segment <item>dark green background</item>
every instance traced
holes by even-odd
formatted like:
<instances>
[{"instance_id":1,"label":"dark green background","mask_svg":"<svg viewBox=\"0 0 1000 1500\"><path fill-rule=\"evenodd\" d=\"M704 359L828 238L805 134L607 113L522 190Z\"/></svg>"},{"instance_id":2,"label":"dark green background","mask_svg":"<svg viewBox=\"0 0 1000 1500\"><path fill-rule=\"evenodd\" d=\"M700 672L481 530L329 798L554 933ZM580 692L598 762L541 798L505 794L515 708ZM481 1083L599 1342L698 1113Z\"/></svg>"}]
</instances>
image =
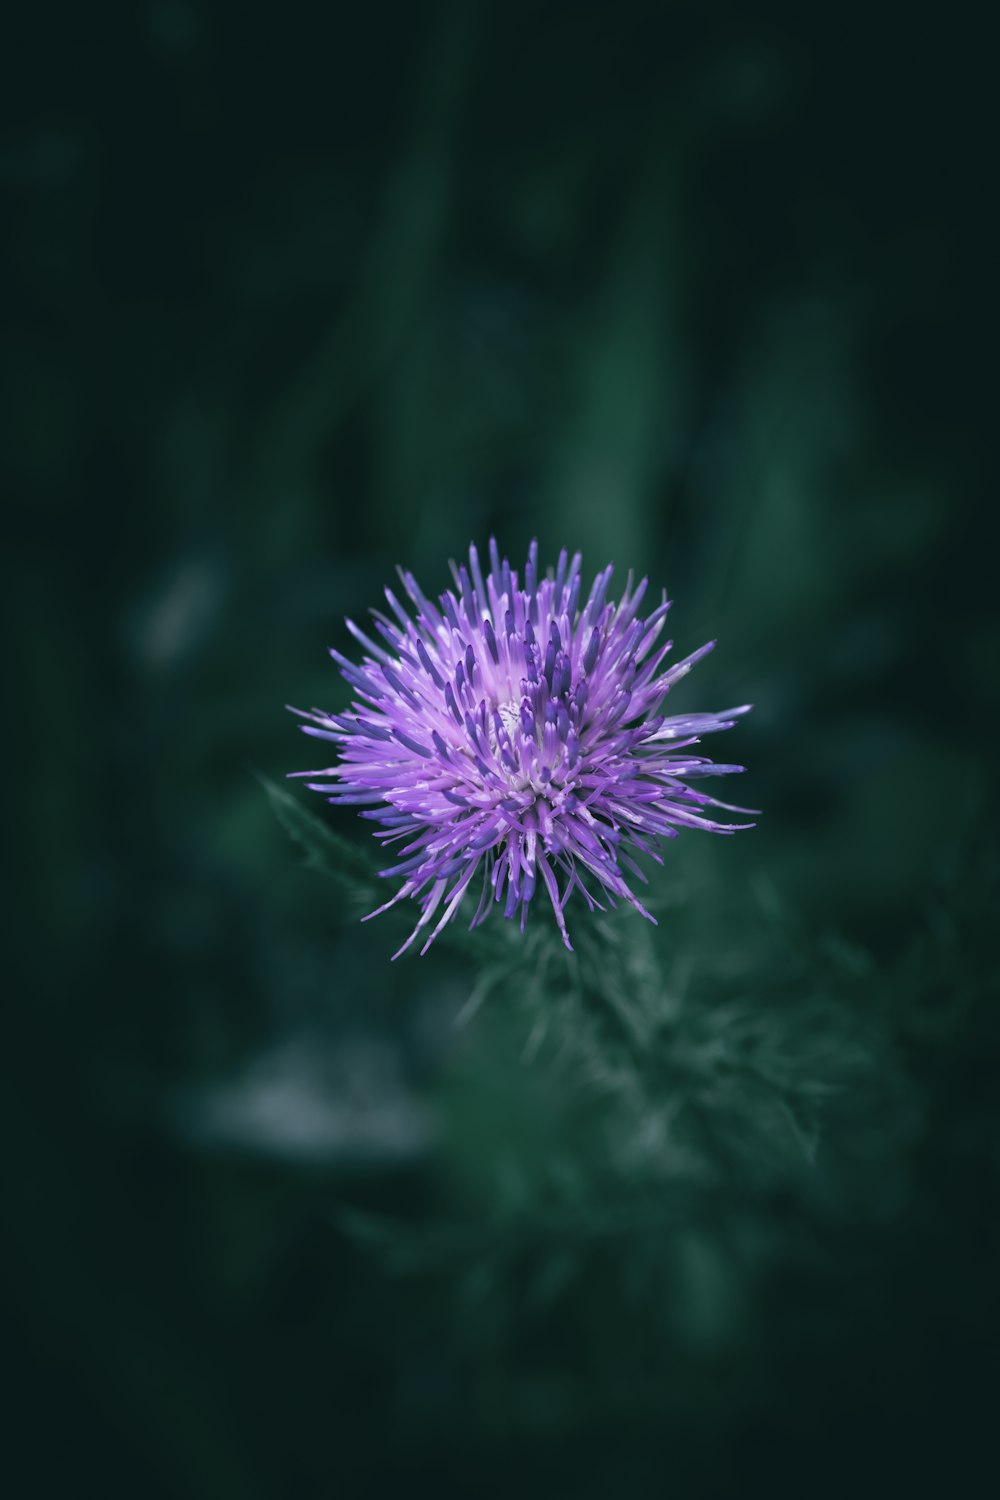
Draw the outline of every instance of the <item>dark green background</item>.
<instances>
[{"instance_id":1,"label":"dark green background","mask_svg":"<svg viewBox=\"0 0 1000 1500\"><path fill-rule=\"evenodd\" d=\"M7 523L3 591L13 892L5 1055L7 1349L18 1396L4 1462L18 1497L72 1492L249 1500L333 1494L646 1495L987 1493L995 1412L1000 1128L992 791L1000 636L988 511L996 346L988 327L991 52L954 11L839 5L439 3L304 8L154 0L134 5L37 4L2 23L3 429ZM628 1167L606 1147L619 1116L554 1049L521 1059L533 1020L502 986L464 1029L453 1024L477 970L455 950L389 967L401 930L390 918L362 927L335 885L302 868L255 780L315 763L282 705L339 707L345 691L326 655L405 563L429 592L447 584L446 560L493 533L518 562L532 536L669 587L678 651L720 638L676 702L694 710L753 700L756 712L713 749L749 765L739 791L764 817L736 840L681 837L652 883L662 921L650 952L710 1042L736 1014L810 1101L809 1152L771 1143L758 1102L692 1064L706 1174L698 1189L650 1137ZM349 1227L342 1209L365 1208L418 1234L464 1224L470 1243L406 1268ZM570 1231L545 1229L545 1207L572 1180L579 1212ZM346 812L330 824L359 843L368 836Z\"/></svg>"}]
</instances>

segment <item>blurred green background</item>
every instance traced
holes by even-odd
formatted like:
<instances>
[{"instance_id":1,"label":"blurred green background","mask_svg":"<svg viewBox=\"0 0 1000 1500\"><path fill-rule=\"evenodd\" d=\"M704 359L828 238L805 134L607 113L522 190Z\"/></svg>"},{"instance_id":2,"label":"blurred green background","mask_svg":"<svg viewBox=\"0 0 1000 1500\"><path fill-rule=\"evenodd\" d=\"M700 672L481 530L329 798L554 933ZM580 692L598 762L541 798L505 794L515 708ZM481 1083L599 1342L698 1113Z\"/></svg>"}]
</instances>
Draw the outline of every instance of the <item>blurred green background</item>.
<instances>
[{"instance_id":1,"label":"blurred green background","mask_svg":"<svg viewBox=\"0 0 1000 1500\"><path fill-rule=\"evenodd\" d=\"M99 1492L251 1500L333 1494L642 1495L986 1493L997 1388L998 1173L997 866L987 768L995 743L1000 626L987 515L996 369L987 323L991 52L958 19L894 7L506 1L295 8L180 0L89 7L41 2L4 22L0 187L4 216L4 641L16 707L6 735L12 888L4 1101L7 1347L17 1398L5 1463L16 1495ZM758 829L732 840L681 837L652 881L656 932L622 918L624 987L670 1015L663 1073L639 1083L571 1014L554 1046L537 1028L567 983L551 964L537 993L500 975L475 1017L458 1026L479 962L452 947L391 966L393 918L362 926L337 884L304 867L257 783L315 763L282 705L340 707L346 692L327 656L404 563L430 592L447 586L447 559L493 534L518 565L532 536L669 587L678 653L721 642L679 692L678 708L757 707L715 750L750 767L736 797L765 810ZM343 811L328 826L364 847L366 829Z\"/></svg>"}]
</instances>

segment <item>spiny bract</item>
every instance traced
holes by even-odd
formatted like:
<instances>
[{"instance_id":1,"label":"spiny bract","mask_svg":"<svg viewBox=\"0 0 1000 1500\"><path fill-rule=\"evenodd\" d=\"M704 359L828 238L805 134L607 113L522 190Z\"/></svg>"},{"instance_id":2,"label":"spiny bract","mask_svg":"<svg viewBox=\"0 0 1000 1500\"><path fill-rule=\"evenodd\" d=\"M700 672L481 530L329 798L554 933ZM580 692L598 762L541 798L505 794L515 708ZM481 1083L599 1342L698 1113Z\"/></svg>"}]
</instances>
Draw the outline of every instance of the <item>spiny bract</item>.
<instances>
[{"instance_id":1,"label":"spiny bract","mask_svg":"<svg viewBox=\"0 0 1000 1500\"><path fill-rule=\"evenodd\" d=\"M348 713L302 712L304 732L340 746L339 765L298 775L325 778L308 784L335 804L365 806L383 844L402 843L399 862L379 873L404 879L397 893L372 916L411 896L419 901L422 916L399 954L438 916L422 953L454 915L478 871L482 894L471 925L483 921L494 902L523 925L540 880L549 897L563 941L570 948L563 907L577 888L591 909L603 908L584 880L589 876L612 906L621 898L652 919L627 884L624 871L646 882L628 849L643 851L662 864L657 846L684 826L724 833L754 825L719 823L705 809L749 812L687 787L686 781L743 770L689 753L702 734L730 728L750 704L721 712L665 716L657 712L669 691L715 643L660 672L672 642L657 646L670 605L665 597L647 617L638 617L648 580L634 587L631 573L619 603L605 602L614 565L599 574L581 608L580 555L561 553L556 569L539 580L536 542L530 546L523 583L490 541L490 571L484 580L475 546L470 547L468 568L451 565L456 587L432 604L409 572L399 572L417 615L414 621L389 589L384 590L394 618L372 611L383 648L348 619L347 628L366 650L361 667L331 651L357 698Z\"/></svg>"}]
</instances>

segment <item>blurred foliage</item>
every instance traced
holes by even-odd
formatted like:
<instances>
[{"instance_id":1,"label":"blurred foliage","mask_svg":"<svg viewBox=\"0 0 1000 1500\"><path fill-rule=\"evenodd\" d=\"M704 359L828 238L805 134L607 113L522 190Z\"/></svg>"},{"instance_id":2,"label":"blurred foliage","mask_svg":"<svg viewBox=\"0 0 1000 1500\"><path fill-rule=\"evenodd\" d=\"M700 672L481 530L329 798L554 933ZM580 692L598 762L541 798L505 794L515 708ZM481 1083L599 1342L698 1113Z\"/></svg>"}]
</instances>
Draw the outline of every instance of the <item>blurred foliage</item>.
<instances>
[{"instance_id":1,"label":"blurred foliage","mask_svg":"<svg viewBox=\"0 0 1000 1500\"><path fill-rule=\"evenodd\" d=\"M989 158L992 51L963 18L881 8L466 0L300 9L186 0L80 7L44 0L6 22L0 176L5 223L0 403L8 529L1 599L12 686L6 1127L8 1349L20 1402L5 1463L15 1495L63 1494L68 1480L146 1497L380 1496L414 1484L453 1494L699 1495L980 1491L996 1385L999 1136L994 762L1000 633L993 578ZM497 921L468 946L457 928L424 959L388 963L399 914L357 922L375 883L365 827L284 789L313 753L281 705L341 707L347 692L326 655L405 563L429 593L447 583L446 560L493 532L511 556L569 545L670 588L679 655L718 636L677 706L757 705L729 739L761 825L738 840L680 837L650 884L659 927L574 913L575 958L560 951L540 912L524 940Z\"/></svg>"}]
</instances>

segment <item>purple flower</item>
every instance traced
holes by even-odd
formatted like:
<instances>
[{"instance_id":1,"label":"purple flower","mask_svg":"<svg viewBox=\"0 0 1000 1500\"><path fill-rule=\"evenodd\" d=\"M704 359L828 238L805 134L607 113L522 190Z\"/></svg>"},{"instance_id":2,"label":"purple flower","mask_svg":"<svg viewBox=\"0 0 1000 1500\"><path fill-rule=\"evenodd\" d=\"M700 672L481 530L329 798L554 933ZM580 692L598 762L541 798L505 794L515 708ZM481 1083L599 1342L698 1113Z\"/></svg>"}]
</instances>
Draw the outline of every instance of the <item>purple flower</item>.
<instances>
[{"instance_id":1,"label":"purple flower","mask_svg":"<svg viewBox=\"0 0 1000 1500\"><path fill-rule=\"evenodd\" d=\"M348 629L367 651L360 666L331 651L356 696L349 713L301 712L304 733L338 744L341 762L330 769L295 774L328 779L308 783L338 805L374 806L360 815L378 823L382 845L399 844L399 861L379 874L403 878L398 892L371 917L412 895L421 905L421 918L399 954L437 918L421 952L426 952L478 876L479 901L471 926L481 923L494 903L524 926L535 891L545 888L566 948L571 948L563 909L576 888L591 908L604 909L590 885L613 906L621 899L655 922L626 883L626 874L646 880L629 852L639 850L662 864L658 846L684 827L727 833L752 825L714 822L709 809L748 812L690 788L685 782L742 770L691 753L702 734L730 728L750 704L721 712L664 716L659 710L667 694L714 645L712 641L671 667L660 668L673 643L658 644L669 606L666 596L648 616L639 615L648 580L634 587L631 572L619 603L606 601L614 567L605 568L582 601L579 553L538 578L537 542L530 546L523 582L490 541L490 572L484 580L475 546L469 549L469 568L451 565L456 587L431 604L408 571L399 574L417 615L414 621L389 588L385 591L392 617L372 611L382 646L348 620Z\"/></svg>"}]
</instances>

